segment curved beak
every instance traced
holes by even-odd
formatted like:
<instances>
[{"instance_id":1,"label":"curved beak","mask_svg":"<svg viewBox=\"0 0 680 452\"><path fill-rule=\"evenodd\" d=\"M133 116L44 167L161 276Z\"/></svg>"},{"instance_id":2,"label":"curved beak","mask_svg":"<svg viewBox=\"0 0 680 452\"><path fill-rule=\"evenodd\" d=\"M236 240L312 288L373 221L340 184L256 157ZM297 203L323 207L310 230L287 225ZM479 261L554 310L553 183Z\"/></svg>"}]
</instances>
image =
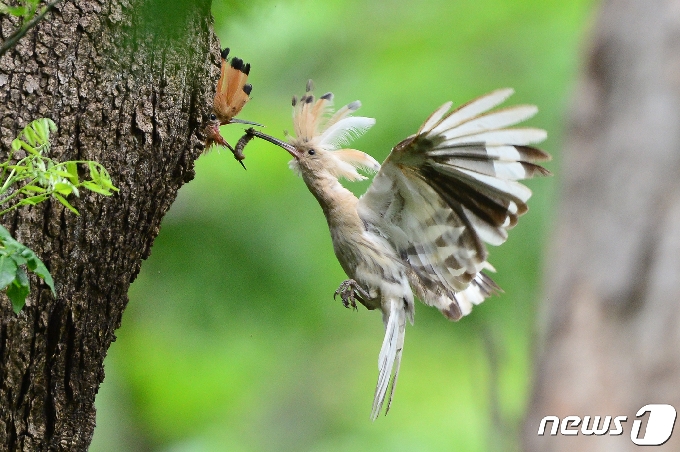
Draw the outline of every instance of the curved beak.
<instances>
[{"instance_id":1,"label":"curved beak","mask_svg":"<svg viewBox=\"0 0 680 452\"><path fill-rule=\"evenodd\" d=\"M247 134L263 139L282 148L291 154L294 158L299 159L300 155L299 151L293 146L288 143L271 136L258 131L252 128L246 130Z\"/></svg>"}]
</instances>

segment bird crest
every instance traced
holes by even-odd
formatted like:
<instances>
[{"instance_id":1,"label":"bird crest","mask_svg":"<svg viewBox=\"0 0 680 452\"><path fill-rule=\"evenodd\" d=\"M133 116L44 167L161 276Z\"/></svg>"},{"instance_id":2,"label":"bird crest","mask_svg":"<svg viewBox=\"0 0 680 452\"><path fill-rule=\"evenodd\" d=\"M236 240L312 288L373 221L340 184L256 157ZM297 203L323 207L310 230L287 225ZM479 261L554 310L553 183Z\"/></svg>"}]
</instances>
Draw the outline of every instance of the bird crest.
<instances>
[{"instance_id":1,"label":"bird crest","mask_svg":"<svg viewBox=\"0 0 680 452\"><path fill-rule=\"evenodd\" d=\"M307 153L310 149L322 159L324 169L333 176L337 178L342 177L351 181L367 179L356 170L362 169L374 172L380 170L380 164L369 155L357 150L344 148L351 140L360 136L375 124L375 119L366 117L350 116L361 107L361 103L357 100L346 105L334 113L333 108L333 94L329 92L316 99L312 92L314 83L310 80L307 85L305 94L299 99L294 95L292 102L295 137L288 136L288 142L297 149ZM295 158L290 163L290 168L299 173L304 170L305 161L299 158Z\"/></svg>"}]
</instances>

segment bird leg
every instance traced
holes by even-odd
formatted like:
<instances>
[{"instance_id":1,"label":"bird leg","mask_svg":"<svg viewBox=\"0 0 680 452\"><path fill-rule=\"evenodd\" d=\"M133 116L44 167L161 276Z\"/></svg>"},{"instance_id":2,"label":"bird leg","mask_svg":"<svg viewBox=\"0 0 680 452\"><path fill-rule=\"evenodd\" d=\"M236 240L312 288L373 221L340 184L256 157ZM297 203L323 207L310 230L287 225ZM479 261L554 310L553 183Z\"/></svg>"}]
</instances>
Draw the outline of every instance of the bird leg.
<instances>
[{"instance_id":1,"label":"bird leg","mask_svg":"<svg viewBox=\"0 0 680 452\"><path fill-rule=\"evenodd\" d=\"M335 300L337 295L340 295L344 308L350 308L357 309L356 300L357 300L366 307L370 296L354 279L348 279L341 283L341 284L334 294L334 298Z\"/></svg>"}]
</instances>

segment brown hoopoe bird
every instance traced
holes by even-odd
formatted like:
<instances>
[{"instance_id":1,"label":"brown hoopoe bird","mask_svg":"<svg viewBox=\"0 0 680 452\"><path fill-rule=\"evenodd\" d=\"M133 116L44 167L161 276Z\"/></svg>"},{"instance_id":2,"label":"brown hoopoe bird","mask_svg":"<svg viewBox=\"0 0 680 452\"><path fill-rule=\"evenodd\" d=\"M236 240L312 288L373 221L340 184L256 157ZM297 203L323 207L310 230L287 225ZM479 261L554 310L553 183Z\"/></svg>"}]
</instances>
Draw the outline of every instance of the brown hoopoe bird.
<instances>
[{"instance_id":1,"label":"brown hoopoe bird","mask_svg":"<svg viewBox=\"0 0 680 452\"><path fill-rule=\"evenodd\" d=\"M504 101L514 92L510 89L497 90L450 111L452 103L448 102L436 110L415 133L396 145L382 166L370 156L358 150L342 148L350 139L363 133L375 123L373 118L351 116L361 105L359 101L352 102L331 115L332 94L328 93L315 100L310 82L301 100L293 99L294 136L285 142L249 128L247 136L256 136L281 146L294 157L289 166L300 175L321 206L328 223L336 256L349 278L336 291L346 307L356 307L355 299L370 310L380 309L386 331L378 359L379 374L371 416L374 420L381 411L391 381L386 414L389 409L401 363L406 321L414 318L414 292L421 301L440 310L448 319L457 320L471 312L472 307L500 289L482 270L494 270L487 261L488 252L485 244L500 245L507 239L507 232L526 211L531 191L517 180L551 174L535 162L549 160L551 156L531 145L545 139L547 134L541 129L510 127L533 116L538 111L535 106L524 105L489 111ZM337 180L342 177L351 181L365 179L356 169L378 172L366 193L358 199Z\"/></svg>"},{"instance_id":2,"label":"brown hoopoe bird","mask_svg":"<svg viewBox=\"0 0 680 452\"><path fill-rule=\"evenodd\" d=\"M228 61L229 48L225 48L221 53L221 74L218 82L213 104L213 111L205 131L207 136L206 149L210 148L215 143L229 148L241 165L245 168L243 161L244 157L242 153L235 150L221 135L219 129L221 125L236 123L248 124L261 126L260 124L235 118L249 100L249 96L252 91L252 85L247 83L250 70L250 64L244 63L242 59L235 57Z\"/></svg>"}]
</instances>

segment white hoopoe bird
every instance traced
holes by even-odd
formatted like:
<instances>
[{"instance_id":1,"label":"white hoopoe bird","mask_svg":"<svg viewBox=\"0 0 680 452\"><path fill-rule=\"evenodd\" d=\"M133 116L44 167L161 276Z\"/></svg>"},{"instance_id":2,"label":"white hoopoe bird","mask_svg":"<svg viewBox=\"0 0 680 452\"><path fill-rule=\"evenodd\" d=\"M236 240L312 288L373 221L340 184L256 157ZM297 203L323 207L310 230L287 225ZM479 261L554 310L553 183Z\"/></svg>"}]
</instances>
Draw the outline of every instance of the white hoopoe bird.
<instances>
[{"instance_id":1,"label":"white hoopoe bird","mask_svg":"<svg viewBox=\"0 0 680 452\"><path fill-rule=\"evenodd\" d=\"M414 320L414 292L421 301L440 310L448 319L457 320L471 312L472 307L500 289L482 270L493 270L487 259L488 254L485 244L500 245L507 239L507 232L526 211L531 191L517 181L550 172L533 162L549 160L550 155L530 145L546 139L546 131L534 128L508 128L533 116L538 111L535 106L524 105L489 111L504 101L514 92L510 89L497 90L449 112L452 103L448 102L436 110L416 132L396 145L382 166L370 156L358 150L342 148L350 139L363 133L376 122L372 118L351 116L361 105L359 101L352 102L331 115L333 94L327 93L315 101L310 80L305 94L299 101L293 97L295 137L288 137L287 143L252 129L248 130L243 143L256 136L281 146L294 157L289 166L300 175L321 206L328 223L336 256L349 279L341 284L337 291L346 307L356 307L355 299L370 310L380 309L386 331L378 361L379 374L371 416L373 420L380 414L389 387L387 413L397 381L403 348L406 320ZM351 181L366 179L356 169L378 172L367 192L358 199L338 182L341 177Z\"/></svg>"}]
</instances>

